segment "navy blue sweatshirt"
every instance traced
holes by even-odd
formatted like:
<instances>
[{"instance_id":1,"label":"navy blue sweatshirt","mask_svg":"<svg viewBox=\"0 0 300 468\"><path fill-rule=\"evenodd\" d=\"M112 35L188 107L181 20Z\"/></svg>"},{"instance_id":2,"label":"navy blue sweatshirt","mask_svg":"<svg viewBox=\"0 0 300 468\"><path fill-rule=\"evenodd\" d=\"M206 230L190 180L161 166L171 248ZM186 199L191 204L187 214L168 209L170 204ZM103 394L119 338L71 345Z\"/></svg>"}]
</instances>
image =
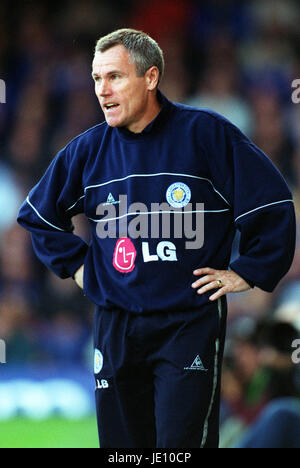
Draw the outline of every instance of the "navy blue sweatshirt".
<instances>
[{"instance_id":1,"label":"navy blue sweatshirt","mask_svg":"<svg viewBox=\"0 0 300 468\"><path fill-rule=\"evenodd\" d=\"M208 303L211 292L199 296L192 287L194 269L207 266L217 269L232 269L250 283L270 293L290 268L295 251L295 216L292 195L283 177L267 156L231 123L214 112L170 102L159 92L162 109L158 116L138 135L124 128L112 128L105 122L95 126L78 136L59 152L38 184L31 190L19 213L18 222L31 232L34 249L38 257L49 269L62 278L72 277L81 265L85 265L84 292L95 304L107 308L120 307L135 313L191 308L198 308ZM73 233L72 217L83 212L89 220L92 238L90 246ZM230 264L232 244L237 228L240 232L239 258ZM191 246L191 226L204 238ZM170 216L170 229L163 232L163 216ZM175 228L175 217L182 225L182 237ZM157 206L169 207L162 216ZM104 230L110 232L105 239ZM189 234L185 235L184 224Z\"/></svg>"}]
</instances>

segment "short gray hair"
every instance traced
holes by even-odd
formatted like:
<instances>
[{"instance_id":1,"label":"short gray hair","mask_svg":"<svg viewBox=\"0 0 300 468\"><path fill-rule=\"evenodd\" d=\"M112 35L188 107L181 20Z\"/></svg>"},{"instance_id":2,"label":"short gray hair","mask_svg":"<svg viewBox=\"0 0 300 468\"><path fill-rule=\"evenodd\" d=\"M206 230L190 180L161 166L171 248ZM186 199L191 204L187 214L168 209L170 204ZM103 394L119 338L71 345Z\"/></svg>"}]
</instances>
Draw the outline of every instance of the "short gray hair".
<instances>
[{"instance_id":1,"label":"short gray hair","mask_svg":"<svg viewBox=\"0 0 300 468\"><path fill-rule=\"evenodd\" d=\"M96 44L95 53L100 52L104 52L113 47L119 45L123 45L127 50L136 67L137 76L141 77L145 75L146 71L153 66L157 67L159 71L159 84L163 76L165 65L163 53L157 42L144 32L133 29L126 28L117 30L99 39Z\"/></svg>"}]
</instances>

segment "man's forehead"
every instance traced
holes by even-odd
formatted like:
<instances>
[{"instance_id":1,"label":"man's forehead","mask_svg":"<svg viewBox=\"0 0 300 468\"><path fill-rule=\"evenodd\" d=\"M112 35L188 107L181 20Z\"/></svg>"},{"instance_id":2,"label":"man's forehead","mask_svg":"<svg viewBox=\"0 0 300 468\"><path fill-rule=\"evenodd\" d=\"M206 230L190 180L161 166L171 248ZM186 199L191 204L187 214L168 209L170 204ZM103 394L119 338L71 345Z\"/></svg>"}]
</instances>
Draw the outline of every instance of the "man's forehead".
<instances>
[{"instance_id":1,"label":"man's forehead","mask_svg":"<svg viewBox=\"0 0 300 468\"><path fill-rule=\"evenodd\" d=\"M92 65L93 69L104 68L127 66L132 66L130 60L130 56L128 52L123 45L117 45L103 52L98 51L95 54Z\"/></svg>"}]
</instances>

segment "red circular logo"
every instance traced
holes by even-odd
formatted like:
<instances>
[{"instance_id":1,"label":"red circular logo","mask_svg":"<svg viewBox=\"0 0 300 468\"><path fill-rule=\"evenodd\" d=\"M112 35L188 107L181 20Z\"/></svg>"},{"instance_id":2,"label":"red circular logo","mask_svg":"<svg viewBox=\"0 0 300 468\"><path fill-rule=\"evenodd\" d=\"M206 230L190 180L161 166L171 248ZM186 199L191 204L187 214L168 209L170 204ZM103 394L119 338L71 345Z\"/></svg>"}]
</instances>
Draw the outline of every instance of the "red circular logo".
<instances>
[{"instance_id":1,"label":"red circular logo","mask_svg":"<svg viewBox=\"0 0 300 468\"><path fill-rule=\"evenodd\" d=\"M132 241L128 238L120 238L117 243L115 249L113 259L113 265L119 272L124 273L128 273L132 271L135 267L135 260L137 252Z\"/></svg>"}]
</instances>

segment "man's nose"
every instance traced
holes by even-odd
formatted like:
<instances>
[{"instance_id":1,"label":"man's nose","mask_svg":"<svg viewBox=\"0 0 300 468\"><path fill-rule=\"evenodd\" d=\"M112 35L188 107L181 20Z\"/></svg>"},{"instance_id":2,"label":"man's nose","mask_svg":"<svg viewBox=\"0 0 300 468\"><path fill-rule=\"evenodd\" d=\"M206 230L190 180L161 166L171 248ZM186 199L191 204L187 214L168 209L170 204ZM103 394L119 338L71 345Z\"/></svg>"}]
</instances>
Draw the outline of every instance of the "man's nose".
<instances>
[{"instance_id":1,"label":"man's nose","mask_svg":"<svg viewBox=\"0 0 300 468\"><path fill-rule=\"evenodd\" d=\"M98 94L100 96L106 96L111 94L111 90L110 86L107 81L103 80L102 81L98 86L98 90L97 88Z\"/></svg>"}]
</instances>

